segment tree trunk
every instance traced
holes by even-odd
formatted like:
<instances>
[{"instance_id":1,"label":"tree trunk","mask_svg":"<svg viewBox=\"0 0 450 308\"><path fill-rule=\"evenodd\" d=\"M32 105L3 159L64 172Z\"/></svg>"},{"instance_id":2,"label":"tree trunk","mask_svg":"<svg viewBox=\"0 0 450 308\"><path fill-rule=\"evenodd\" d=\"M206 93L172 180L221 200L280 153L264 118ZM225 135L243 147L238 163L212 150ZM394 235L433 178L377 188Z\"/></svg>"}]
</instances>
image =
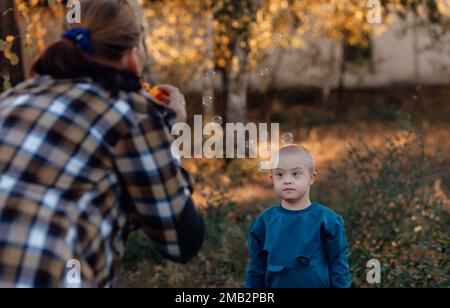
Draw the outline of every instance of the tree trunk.
<instances>
[{"instance_id":1,"label":"tree trunk","mask_svg":"<svg viewBox=\"0 0 450 308\"><path fill-rule=\"evenodd\" d=\"M345 45L346 44L346 40L345 37L342 41L342 49L341 66L339 70L339 82L338 87L339 101L341 101L343 93L344 93L345 85L345 75L347 71L346 54L347 49Z\"/></svg>"},{"instance_id":2,"label":"tree trunk","mask_svg":"<svg viewBox=\"0 0 450 308\"><path fill-rule=\"evenodd\" d=\"M412 25L412 41L413 47L412 45L413 51L413 65L414 83L416 84L420 84L421 80L420 71L420 49L419 45L418 26L419 22L417 22L417 17L413 14L411 23Z\"/></svg>"},{"instance_id":3,"label":"tree trunk","mask_svg":"<svg viewBox=\"0 0 450 308\"><path fill-rule=\"evenodd\" d=\"M229 122L240 123L244 123L246 119L247 98L248 80L248 75L246 71L233 75L228 76L229 80L228 79L227 110L227 115L226 117Z\"/></svg>"},{"instance_id":4,"label":"tree trunk","mask_svg":"<svg viewBox=\"0 0 450 308\"><path fill-rule=\"evenodd\" d=\"M225 68L221 71L221 80L222 78L221 85L221 105L220 112L223 118L223 122L225 123L229 122L228 115L228 111L227 113L228 107L229 86L228 70L229 69Z\"/></svg>"},{"instance_id":5,"label":"tree trunk","mask_svg":"<svg viewBox=\"0 0 450 308\"><path fill-rule=\"evenodd\" d=\"M338 92L338 101L340 105L342 105L344 97L345 83L345 77L347 69L346 62L346 50L347 52L346 43L347 40L345 36L342 41L342 51L340 67L339 73Z\"/></svg>"},{"instance_id":6,"label":"tree trunk","mask_svg":"<svg viewBox=\"0 0 450 308\"><path fill-rule=\"evenodd\" d=\"M246 119L247 97L248 81L248 74L246 68L235 75L231 74L226 68L222 72L222 102L221 107L224 118L223 124L225 127L226 123L245 123ZM228 167L232 160L233 159L225 158L225 168ZM226 131L224 134L224 140L226 140ZM235 152L236 150L236 143L235 145Z\"/></svg>"},{"instance_id":7,"label":"tree trunk","mask_svg":"<svg viewBox=\"0 0 450 308\"><path fill-rule=\"evenodd\" d=\"M267 122L271 122L270 119L271 116L275 111L279 102L276 98L276 92L277 82L279 74L278 74L281 67L286 53L286 49L279 49L277 55L274 66L274 68L271 72L271 76L266 87L266 91L269 102L271 102L271 112L263 112L262 118Z\"/></svg>"},{"instance_id":8,"label":"tree trunk","mask_svg":"<svg viewBox=\"0 0 450 308\"><path fill-rule=\"evenodd\" d=\"M213 18L213 14L207 14L206 27L207 39L205 49L205 56L206 60L204 64L204 67L202 79L202 93L203 97L207 96L214 97L215 74L214 69L214 41ZM216 104L211 104L204 106L204 115L208 118L212 116L215 110L214 105Z\"/></svg>"},{"instance_id":9,"label":"tree trunk","mask_svg":"<svg viewBox=\"0 0 450 308\"><path fill-rule=\"evenodd\" d=\"M330 98L332 90L334 84L336 68L336 57L335 55L336 45L335 41L330 43L329 58L327 62L326 73L325 72L324 80L322 86L322 101L323 105L328 107L331 103Z\"/></svg>"},{"instance_id":10,"label":"tree trunk","mask_svg":"<svg viewBox=\"0 0 450 308\"><path fill-rule=\"evenodd\" d=\"M16 54L19 58L19 64L14 66L7 60L3 56L3 54L0 55L0 74L3 75L9 76L11 85L13 86L23 81L24 79L24 75L22 61L22 52L19 28L16 19L15 15L14 0L0 0L0 38L4 40L8 35L14 36L15 38L11 51Z\"/></svg>"}]
</instances>

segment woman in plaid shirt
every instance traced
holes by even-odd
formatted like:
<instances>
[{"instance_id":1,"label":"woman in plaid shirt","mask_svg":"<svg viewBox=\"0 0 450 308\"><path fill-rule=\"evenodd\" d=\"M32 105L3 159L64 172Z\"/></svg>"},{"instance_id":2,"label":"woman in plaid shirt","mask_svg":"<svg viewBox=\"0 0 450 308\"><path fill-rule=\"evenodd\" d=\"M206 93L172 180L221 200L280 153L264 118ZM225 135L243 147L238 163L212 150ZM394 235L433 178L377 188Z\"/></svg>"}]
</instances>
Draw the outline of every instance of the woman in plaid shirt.
<instances>
[{"instance_id":1,"label":"woman in plaid shirt","mask_svg":"<svg viewBox=\"0 0 450 308\"><path fill-rule=\"evenodd\" d=\"M159 105L141 90L140 80L145 58L142 34L136 15L127 2L118 0L82 0L82 24L65 24L66 30L63 38L48 48L32 67L37 76L2 94L0 98L0 287L56 287L75 286L88 287L111 286L114 275L114 266L123 254L124 244L129 233L141 227L162 254L169 259L178 262L186 262L197 253L203 243L204 227L191 199L192 187L189 175L171 152L171 126L178 121L186 121L185 99L178 89L170 86L161 86L167 93L167 107ZM74 259L79 262L81 280L74 285L69 266Z\"/></svg>"}]
</instances>

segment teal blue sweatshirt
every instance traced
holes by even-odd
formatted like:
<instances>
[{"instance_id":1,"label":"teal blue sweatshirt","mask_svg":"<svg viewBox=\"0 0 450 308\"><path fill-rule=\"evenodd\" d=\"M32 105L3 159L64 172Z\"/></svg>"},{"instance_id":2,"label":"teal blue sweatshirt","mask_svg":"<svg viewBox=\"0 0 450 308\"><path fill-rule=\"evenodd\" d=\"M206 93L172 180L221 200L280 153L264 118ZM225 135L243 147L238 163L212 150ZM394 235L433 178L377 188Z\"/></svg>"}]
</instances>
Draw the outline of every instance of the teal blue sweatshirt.
<instances>
[{"instance_id":1,"label":"teal blue sweatshirt","mask_svg":"<svg viewBox=\"0 0 450 308\"><path fill-rule=\"evenodd\" d=\"M348 245L345 237L344 224L342 217L338 215L327 207L314 203L304 210L288 210L279 205L274 206L261 213L252 225L248 239L250 258L246 278L246 287L251 288L327 288L331 287L338 288L350 287L351 281L349 271L348 256Z\"/></svg>"}]
</instances>

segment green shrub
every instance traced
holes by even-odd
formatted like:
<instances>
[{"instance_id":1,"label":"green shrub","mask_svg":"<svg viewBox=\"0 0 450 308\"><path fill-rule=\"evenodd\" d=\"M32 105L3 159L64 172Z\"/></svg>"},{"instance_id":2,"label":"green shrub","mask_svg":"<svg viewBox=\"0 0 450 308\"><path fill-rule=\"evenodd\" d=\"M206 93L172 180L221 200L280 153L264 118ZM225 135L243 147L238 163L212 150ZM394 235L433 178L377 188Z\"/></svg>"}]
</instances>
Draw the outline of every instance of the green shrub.
<instances>
[{"instance_id":1,"label":"green shrub","mask_svg":"<svg viewBox=\"0 0 450 308\"><path fill-rule=\"evenodd\" d=\"M408 118L403 117L400 122L405 126L404 134L400 137L386 137L385 146L381 149L373 149L361 140L359 145L349 147L349 156L340 172L332 170L336 181L343 180L347 183L352 183L352 187L348 187L349 203L345 210L347 232L351 248L350 261L354 286L370 286L365 280L367 271L366 264L369 259L378 259L382 264L381 283L378 287L448 287L450 275L448 264L448 237L445 233L450 221L446 201L436 195L433 183L440 180L427 172L432 169L430 157L426 155L423 141L419 131L412 125Z\"/></svg>"}]
</instances>

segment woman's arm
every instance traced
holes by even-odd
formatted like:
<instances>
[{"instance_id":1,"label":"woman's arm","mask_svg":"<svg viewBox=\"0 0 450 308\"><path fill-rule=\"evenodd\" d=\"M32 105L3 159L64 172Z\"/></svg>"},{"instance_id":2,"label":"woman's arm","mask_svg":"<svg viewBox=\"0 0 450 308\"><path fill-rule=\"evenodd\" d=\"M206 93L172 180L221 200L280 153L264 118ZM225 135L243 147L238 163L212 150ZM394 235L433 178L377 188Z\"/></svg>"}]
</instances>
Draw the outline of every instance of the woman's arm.
<instances>
[{"instance_id":1,"label":"woman's arm","mask_svg":"<svg viewBox=\"0 0 450 308\"><path fill-rule=\"evenodd\" d=\"M150 114L134 126L118 143L114 149L115 163L126 198L133 207L135 218L156 247L165 257L178 262L186 262L196 254L202 245L204 236L204 226L202 220L196 211L191 198L193 187L189 175L178 160L173 157L170 147L173 138L170 134L169 129L163 117L156 111Z\"/></svg>"}]
</instances>

